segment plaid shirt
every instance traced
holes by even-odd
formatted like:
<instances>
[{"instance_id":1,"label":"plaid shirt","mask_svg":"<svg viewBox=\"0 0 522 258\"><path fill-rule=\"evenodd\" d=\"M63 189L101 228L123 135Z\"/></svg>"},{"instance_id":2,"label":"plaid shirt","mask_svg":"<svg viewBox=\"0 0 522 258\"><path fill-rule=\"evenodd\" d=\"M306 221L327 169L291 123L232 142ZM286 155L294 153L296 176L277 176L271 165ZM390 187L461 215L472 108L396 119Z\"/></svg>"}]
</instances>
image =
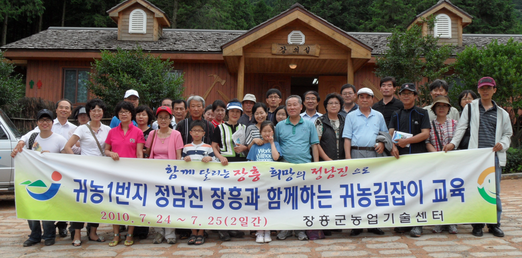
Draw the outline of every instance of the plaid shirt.
<instances>
[{"instance_id":1,"label":"plaid shirt","mask_svg":"<svg viewBox=\"0 0 522 258\"><path fill-rule=\"evenodd\" d=\"M437 151L442 151L443 147L451 142L452 139L456 130L457 122L456 120L451 119L447 118L444 124L440 124L436 119L432 121L432 123L430 123L431 127L429 139L428 139L430 143L434 146ZM433 129L433 124L437 127L436 128L438 134L436 134L434 128ZM444 146L440 146L439 142L439 138L443 145Z\"/></svg>"}]
</instances>

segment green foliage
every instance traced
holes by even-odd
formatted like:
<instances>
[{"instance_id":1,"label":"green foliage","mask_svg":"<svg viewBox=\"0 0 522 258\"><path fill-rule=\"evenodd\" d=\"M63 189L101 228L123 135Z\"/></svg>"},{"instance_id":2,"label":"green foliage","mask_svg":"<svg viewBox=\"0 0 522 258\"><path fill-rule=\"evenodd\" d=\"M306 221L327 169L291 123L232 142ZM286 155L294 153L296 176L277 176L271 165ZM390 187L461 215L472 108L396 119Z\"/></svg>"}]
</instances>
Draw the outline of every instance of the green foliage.
<instances>
[{"instance_id":1,"label":"green foliage","mask_svg":"<svg viewBox=\"0 0 522 258\"><path fill-rule=\"evenodd\" d=\"M254 5L253 9L253 13L254 25L257 25L273 17L271 15L273 11L273 8L269 7L264 0L260 0Z\"/></svg>"},{"instance_id":2,"label":"green foliage","mask_svg":"<svg viewBox=\"0 0 522 258\"><path fill-rule=\"evenodd\" d=\"M119 49L115 53L105 50L101 52L102 56L100 60L96 60L92 65L93 73L90 74L90 80L87 86L92 93L104 100L109 107L113 107L122 100L126 90L130 89L134 89L138 91L140 95L140 104L148 105L153 108L161 105L160 100L166 97L177 99L182 97L183 89L183 77L172 73L173 66L173 62L168 60L164 61L157 57L144 53L138 45L137 49L130 51Z\"/></svg>"},{"instance_id":3,"label":"green foliage","mask_svg":"<svg viewBox=\"0 0 522 258\"><path fill-rule=\"evenodd\" d=\"M306 0L301 2L306 8L315 14L327 20L331 23L341 28L346 31L353 32L362 31L362 26L365 21L371 19L369 8L372 1L364 0L351 0L347 1L331 0Z\"/></svg>"},{"instance_id":4,"label":"green foliage","mask_svg":"<svg viewBox=\"0 0 522 258\"><path fill-rule=\"evenodd\" d=\"M521 21L517 19L517 11L514 7L513 1L503 0L452 0L453 4L464 10L473 16L473 22L464 29L464 33L496 34L501 33L505 34L522 33Z\"/></svg>"},{"instance_id":5,"label":"green foliage","mask_svg":"<svg viewBox=\"0 0 522 258\"><path fill-rule=\"evenodd\" d=\"M17 105L17 100L21 98L25 95L25 86L23 82L20 74L16 74L14 71L15 66L5 60L4 61L3 52L0 51L0 106L9 116L20 111L22 106Z\"/></svg>"},{"instance_id":6,"label":"green foliage","mask_svg":"<svg viewBox=\"0 0 522 258\"><path fill-rule=\"evenodd\" d=\"M522 149L518 148L509 148L507 151L507 161L506 165L503 169L503 173L517 173L522 172Z\"/></svg>"},{"instance_id":7,"label":"green foliage","mask_svg":"<svg viewBox=\"0 0 522 258\"><path fill-rule=\"evenodd\" d=\"M428 82L423 87L419 87L420 93L420 102L424 104L432 102L426 88L429 83L436 79L441 79L452 67L448 65L444 65L444 61L451 56L453 47L448 45L438 46L438 39L430 35L422 36L422 30L420 26L415 25L410 29L405 31L398 28L395 29L392 35L388 39L388 45L389 50L381 57L377 58L376 63L377 67L375 73L379 77L392 76L396 78L398 84L409 83L414 83L418 86L423 78L427 78ZM428 23L433 24L432 18Z\"/></svg>"}]
</instances>

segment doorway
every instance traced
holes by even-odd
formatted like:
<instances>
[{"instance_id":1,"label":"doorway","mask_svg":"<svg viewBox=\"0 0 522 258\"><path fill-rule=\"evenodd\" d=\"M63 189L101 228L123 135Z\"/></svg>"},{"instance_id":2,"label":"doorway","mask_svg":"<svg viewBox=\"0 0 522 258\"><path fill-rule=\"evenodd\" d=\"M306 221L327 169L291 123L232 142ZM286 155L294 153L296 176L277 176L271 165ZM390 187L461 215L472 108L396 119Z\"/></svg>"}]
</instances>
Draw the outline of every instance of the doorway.
<instances>
[{"instance_id":1,"label":"doorway","mask_svg":"<svg viewBox=\"0 0 522 258\"><path fill-rule=\"evenodd\" d=\"M302 100L304 104L304 94L309 91L315 91L317 92L319 88L318 82L318 78L314 77L292 77L291 80L291 95L299 95L302 99ZM303 104L303 109L301 112L304 112L304 106Z\"/></svg>"}]
</instances>

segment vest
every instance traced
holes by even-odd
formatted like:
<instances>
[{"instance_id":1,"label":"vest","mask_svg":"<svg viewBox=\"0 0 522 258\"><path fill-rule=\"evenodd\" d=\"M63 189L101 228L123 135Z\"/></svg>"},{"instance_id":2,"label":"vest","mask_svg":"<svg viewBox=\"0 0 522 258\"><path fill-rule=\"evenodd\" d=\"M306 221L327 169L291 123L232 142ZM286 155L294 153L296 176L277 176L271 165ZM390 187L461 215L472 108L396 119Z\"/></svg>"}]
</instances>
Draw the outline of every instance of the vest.
<instances>
[{"instance_id":1,"label":"vest","mask_svg":"<svg viewBox=\"0 0 522 258\"><path fill-rule=\"evenodd\" d=\"M336 138L336 135L329 118L328 119L328 114L325 114L319 118L323 124L323 131L322 136L320 141L320 145L327 156L334 160L345 159L344 142L344 138L342 138L343 131L345 122L345 117L339 114L337 115L339 120L339 139ZM337 154L337 141L339 145L339 154Z\"/></svg>"}]
</instances>

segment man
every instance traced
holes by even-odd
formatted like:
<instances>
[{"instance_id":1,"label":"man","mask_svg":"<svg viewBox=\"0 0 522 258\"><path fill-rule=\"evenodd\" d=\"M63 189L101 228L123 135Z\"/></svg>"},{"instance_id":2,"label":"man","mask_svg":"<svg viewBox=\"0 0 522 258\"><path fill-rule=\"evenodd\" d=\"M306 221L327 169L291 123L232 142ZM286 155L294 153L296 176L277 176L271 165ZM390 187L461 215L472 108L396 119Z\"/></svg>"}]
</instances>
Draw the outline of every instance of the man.
<instances>
[{"instance_id":1,"label":"man","mask_svg":"<svg viewBox=\"0 0 522 258\"><path fill-rule=\"evenodd\" d=\"M301 113L301 117L304 119L314 123L316 119L322 116L322 114L318 112L317 111L317 107L320 100L320 98L319 94L315 91L309 91L304 94L305 104L305 112Z\"/></svg>"},{"instance_id":2,"label":"man","mask_svg":"<svg viewBox=\"0 0 522 258\"><path fill-rule=\"evenodd\" d=\"M380 90L384 98L378 102L374 104L372 108L382 114L385 120L386 126L388 126L392 115L395 111L403 108L403 103L399 100L394 97L395 90L397 85L394 77L383 77L380 82Z\"/></svg>"},{"instance_id":3,"label":"man","mask_svg":"<svg viewBox=\"0 0 522 258\"><path fill-rule=\"evenodd\" d=\"M193 140L190 134L190 126L192 121L199 120L203 120L206 125L205 131L205 135L202 141L207 144L212 144L212 138L214 131L214 126L209 122L203 119L202 117L205 105L205 101L202 97L197 95L194 95L188 98L187 102L189 109L190 117L181 121L177 124L176 128L181 134L184 144L185 145L193 142Z\"/></svg>"},{"instance_id":4,"label":"man","mask_svg":"<svg viewBox=\"0 0 522 258\"><path fill-rule=\"evenodd\" d=\"M51 130L52 132L62 136L67 140L70 138L69 132L75 130L77 126L69 122L68 119L72 112L72 103L66 99L61 99L56 104L56 110L57 118L53 120L53 122ZM40 132L38 125L36 128L21 137L15 149L17 152L21 152L24 146L28 141L31 135L36 132ZM61 237L67 237L67 232L66 228L67 226L66 222L57 222L56 226Z\"/></svg>"},{"instance_id":5,"label":"man","mask_svg":"<svg viewBox=\"0 0 522 258\"><path fill-rule=\"evenodd\" d=\"M311 162L313 156L313 162L319 162L319 157L317 145L319 141L316 128L310 121L305 120L300 116L300 112L302 109L302 100L300 96L296 95L292 95L287 98L286 103L287 111L289 115L287 119L277 124L275 131L275 140L278 141L281 149L281 153L285 160L293 164L307 163ZM282 230L277 237L279 239L285 239L292 234L290 230ZM296 235L299 240L304 240L309 239L304 231L296 231ZM312 156L310 153L310 147L312 150Z\"/></svg>"},{"instance_id":6,"label":"man","mask_svg":"<svg viewBox=\"0 0 522 258\"><path fill-rule=\"evenodd\" d=\"M376 157L384 151L384 143L380 143L376 144L376 138L380 131L388 131L382 114L372 109L373 99L374 94L372 90L366 87L360 89L357 93L358 109L350 113L346 116L343 134L342 137L345 138L344 145L346 159L351 159ZM378 235L382 235L385 233L379 228L372 228L367 231ZM363 229L352 229L350 235L352 236L356 236L362 233Z\"/></svg>"},{"instance_id":7,"label":"man","mask_svg":"<svg viewBox=\"0 0 522 258\"><path fill-rule=\"evenodd\" d=\"M357 88L353 85L349 84L346 84L342 86L341 90L341 94L343 98L344 102L344 105L339 113L341 115L346 117L347 114L357 109L359 107L358 106L355 102L356 97L357 97L355 93Z\"/></svg>"},{"instance_id":8,"label":"man","mask_svg":"<svg viewBox=\"0 0 522 258\"><path fill-rule=\"evenodd\" d=\"M31 132L31 136L27 143L27 148L42 152L59 153L63 150L67 140L61 135L52 131L53 123L53 113L45 108L37 113L37 125L39 130L36 132ZM42 221L40 224L40 220L28 220L29 227L31 231L29 237L23 244L24 248L39 243L43 238L47 247L55 243L56 234L54 221ZM22 151L22 149L15 148L11 154L13 158L17 155L17 153ZM43 228L43 235L42 232L42 226Z\"/></svg>"},{"instance_id":9,"label":"man","mask_svg":"<svg viewBox=\"0 0 522 258\"><path fill-rule=\"evenodd\" d=\"M124 96L124 101L127 101L133 104L135 109L136 108L137 108L139 104L139 95L137 91L132 89L128 89L130 90L127 90ZM117 116L114 116L111 121L110 124L110 128L113 128L119 125L120 123L120 121ZM134 120L132 121L135 126L137 126L137 124Z\"/></svg>"},{"instance_id":10,"label":"man","mask_svg":"<svg viewBox=\"0 0 522 258\"><path fill-rule=\"evenodd\" d=\"M276 124L275 115L275 111L280 104L282 100L282 94L278 89L272 88L267 91L266 96L266 102L268 105L268 115L267 120L271 121L275 124Z\"/></svg>"},{"instance_id":11,"label":"man","mask_svg":"<svg viewBox=\"0 0 522 258\"><path fill-rule=\"evenodd\" d=\"M430 125L428 113L425 109L415 106L415 102L417 95L415 84L411 83L406 83L401 86L399 94L400 99L405 107L396 111L392 116L389 126L389 132L392 137L395 131L398 131L414 135L412 137L404 139L399 139L391 151L393 156L402 155L427 152L425 141L429 136L431 126ZM416 226L411 229L410 234L413 237L420 237L422 233L422 226ZM409 228L402 228L395 228L395 231L399 233L405 233Z\"/></svg>"},{"instance_id":12,"label":"man","mask_svg":"<svg viewBox=\"0 0 522 258\"><path fill-rule=\"evenodd\" d=\"M433 100L437 97L440 96L447 96L448 94L449 87L446 81L444 80L437 79L431 83L429 87L430 89L430 94ZM458 121L460 117L460 113L459 112L456 108L452 107L450 109L449 115L448 113L447 118L452 119ZM424 107L428 112L429 116L429 120L431 121L437 118L436 114L434 113L432 108L433 104L433 102L431 105Z\"/></svg>"},{"instance_id":13,"label":"man","mask_svg":"<svg viewBox=\"0 0 522 258\"><path fill-rule=\"evenodd\" d=\"M253 125L256 124L252 109L254 105L256 102L256 97L252 94L246 94L243 99L242 103L243 113L238 122L240 124L244 124L247 128L249 125Z\"/></svg>"},{"instance_id":14,"label":"man","mask_svg":"<svg viewBox=\"0 0 522 258\"><path fill-rule=\"evenodd\" d=\"M444 147L444 151L450 151L460 144L469 122L470 130L469 149L482 148L491 148L495 153L496 198L497 210L497 224L488 224L489 232L498 237L503 237L504 233L500 228L500 221L502 210L500 195L501 167L506 165L506 150L510 147L511 137L513 133L509 114L495 103L492 99L497 90L496 83L492 77L483 77L478 82L478 91L480 98L475 100L464 108L461 119L458 124L455 135L450 143ZM484 224L474 224L472 234L476 236L482 236ZM471 117L468 117L468 108L471 108Z\"/></svg>"},{"instance_id":15,"label":"man","mask_svg":"<svg viewBox=\"0 0 522 258\"><path fill-rule=\"evenodd\" d=\"M181 99L177 99L172 102L172 109L173 115L175 119L176 124L177 124L186 118L188 110L187 109L187 103L185 100Z\"/></svg>"},{"instance_id":16,"label":"man","mask_svg":"<svg viewBox=\"0 0 522 258\"><path fill-rule=\"evenodd\" d=\"M161 102L161 106L166 106L170 108L172 108L173 102L170 98L164 98ZM173 116L171 120L171 124L172 128L176 128L176 120L174 116ZM158 122L156 121L154 121L151 127L152 127L152 129L156 130L160 127L158 127Z\"/></svg>"}]
</instances>

